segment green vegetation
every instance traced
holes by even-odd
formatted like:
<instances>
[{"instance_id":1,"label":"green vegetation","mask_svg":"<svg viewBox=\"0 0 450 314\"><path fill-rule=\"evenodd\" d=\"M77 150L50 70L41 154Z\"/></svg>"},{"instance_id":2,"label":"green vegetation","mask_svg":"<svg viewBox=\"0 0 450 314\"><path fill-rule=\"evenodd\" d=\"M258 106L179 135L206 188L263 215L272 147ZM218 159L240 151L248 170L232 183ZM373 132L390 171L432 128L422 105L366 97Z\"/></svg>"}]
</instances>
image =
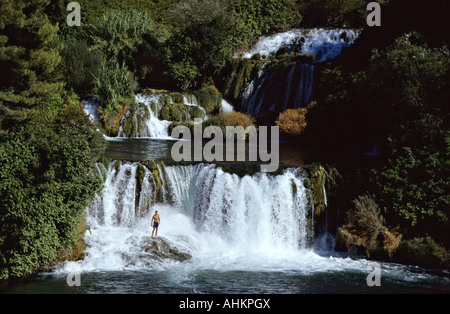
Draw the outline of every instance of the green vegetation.
<instances>
[{"instance_id":1,"label":"green vegetation","mask_svg":"<svg viewBox=\"0 0 450 314\"><path fill-rule=\"evenodd\" d=\"M233 6L239 18L236 28L235 35L237 45L247 46L248 42L258 36L280 29L299 27L301 26L302 18L300 10L300 6L297 1L291 0L238 0L233 2Z\"/></svg>"},{"instance_id":2,"label":"green vegetation","mask_svg":"<svg viewBox=\"0 0 450 314\"><path fill-rule=\"evenodd\" d=\"M418 16L434 16L436 11L420 2L392 1L384 10L384 30L369 30L364 34L355 48L363 59L355 59L350 55L324 66L317 75L316 94L317 106L306 114L308 126L302 136L305 141L334 149L341 149L358 153L370 151L375 143L382 154L376 159L367 157L366 162L370 167L349 165L342 161L339 166L345 170L344 176L348 177L351 192L346 195L347 201L346 207L350 212L354 207L349 201L369 192L388 226L398 226L397 232L403 236L397 248L385 253L406 262L408 254L412 253L410 262L423 261L419 264L433 264L421 254L415 253L422 249L427 252L445 252L450 246L449 237L450 197L448 192L450 188L450 136L450 112L447 104L450 97L450 54L447 39L435 33L435 29L447 29L437 17L428 19L434 25L425 27L422 23L415 23ZM383 247L380 241L371 242L369 236L361 242L361 235L356 227L345 228L347 242L365 246L368 251L376 250L372 245ZM444 259L439 260L429 257L437 264L445 265ZM406 6L410 8L407 15L402 11ZM444 8L443 2L438 2L437 7ZM442 257L446 254L430 253ZM420 243L416 239L428 239ZM414 254L423 256L414 259Z\"/></svg>"},{"instance_id":3,"label":"green vegetation","mask_svg":"<svg viewBox=\"0 0 450 314\"><path fill-rule=\"evenodd\" d=\"M238 126L258 125L252 118L239 112L220 113L222 96L232 102L238 111L245 87L264 65L281 70L297 62L313 62L311 55L286 55L282 48L273 56L254 55L251 59L233 59L232 55L254 43L258 36L293 27L365 27L366 1L358 0L309 1L277 0L140 0L136 1L80 0L82 18L81 27L70 27L65 23L67 2L60 0L3 0L0 21L0 245L0 279L24 276L60 260L78 258L82 252L83 209L101 188L102 180L92 169L95 162L101 159L105 144L103 137L82 111L80 98L92 97L100 103L100 127L106 135L117 135L122 117L140 116L140 120L125 119L124 130L128 135L137 133L150 113L144 105L134 103L133 93L149 88L166 92L169 98L149 109L177 125L193 126L187 120L205 116L199 107L183 105L183 96L188 88L208 114L209 120L203 125ZM425 265L448 265L450 201L450 112L447 105L450 98L450 70L449 29L445 19L436 18L433 10L447 12L447 1L441 0L432 5L416 0L383 1L383 30L366 29L352 51L335 61L316 66L313 106L286 112L279 117L278 124L285 133L295 136L310 147L355 152L369 151L376 142L382 154L375 162L348 165L337 162L349 187L342 205L351 214L340 230L341 239L348 246L356 245L373 254L381 252L403 261L412 260ZM323 188L330 171L317 167L311 174L317 215L325 211ZM154 164L143 164L138 173L142 181L145 170L158 171Z\"/></svg>"},{"instance_id":4,"label":"green vegetation","mask_svg":"<svg viewBox=\"0 0 450 314\"><path fill-rule=\"evenodd\" d=\"M65 91L63 77L59 71L61 62L61 47L57 40L57 26L51 23L44 12L48 1L4 1L2 5L0 53L0 63L3 73L0 85L0 247L0 279L24 276L56 261L77 258L82 251L82 234L83 210L89 201L101 187L101 180L92 172L93 164L99 157L104 149L104 140L83 112L77 96Z\"/></svg>"},{"instance_id":5,"label":"green vegetation","mask_svg":"<svg viewBox=\"0 0 450 314\"><path fill-rule=\"evenodd\" d=\"M94 162L104 148L103 137L93 127L82 111L79 103L74 105L68 97L66 103L56 116L52 116L50 111L40 108L33 109L27 118L9 129L7 134L2 136L0 142L0 223L0 278L19 277L33 272L55 261L76 258L73 252L79 245L80 239L85 233L79 229L83 219L83 211L88 202L101 187L101 179L92 171Z\"/></svg>"},{"instance_id":6,"label":"green vegetation","mask_svg":"<svg viewBox=\"0 0 450 314\"><path fill-rule=\"evenodd\" d=\"M362 195L353 200L354 208L348 212L347 223L338 229L339 240L343 241L348 249L352 246L359 246L363 248L368 256L370 256L370 252L376 250L383 250L387 255L391 256L398 246L402 237L395 229L387 227L385 220L380 213L380 209L374 199L369 195Z\"/></svg>"}]
</instances>

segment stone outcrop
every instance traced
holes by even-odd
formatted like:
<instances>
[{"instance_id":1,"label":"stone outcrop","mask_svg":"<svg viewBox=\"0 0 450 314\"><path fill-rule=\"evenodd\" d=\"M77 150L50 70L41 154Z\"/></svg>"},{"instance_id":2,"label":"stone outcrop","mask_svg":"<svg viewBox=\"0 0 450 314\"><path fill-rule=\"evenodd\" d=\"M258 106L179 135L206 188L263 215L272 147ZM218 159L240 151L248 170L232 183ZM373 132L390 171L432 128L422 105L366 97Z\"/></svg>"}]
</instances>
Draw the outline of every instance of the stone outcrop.
<instances>
[{"instance_id":1,"label":"stone outcrop","mask_svg":"<svg viewBox=\"0 0 450 314\"><path fill-rule=\"evenodd\" d=\"M145 237L140 244L140 247L144 252L149 253L151 258L160 261L168 259L181 262L191 259L191 254L182 251L167 239L162 237Z\"/></svg>"}]
</instances>

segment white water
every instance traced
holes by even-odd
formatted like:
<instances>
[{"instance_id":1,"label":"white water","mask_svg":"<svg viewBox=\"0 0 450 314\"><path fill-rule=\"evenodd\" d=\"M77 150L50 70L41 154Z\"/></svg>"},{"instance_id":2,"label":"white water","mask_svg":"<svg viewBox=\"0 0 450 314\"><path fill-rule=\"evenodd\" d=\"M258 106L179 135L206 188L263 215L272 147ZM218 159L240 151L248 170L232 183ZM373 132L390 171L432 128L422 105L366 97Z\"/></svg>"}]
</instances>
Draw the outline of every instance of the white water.
<instances>
[{"instance_id":1,"label":"white water","mask_svg":"<svg viewBox=\"0 0 450 314\"><path fill-rule=\"evenodd\" d=\"M99 121L98 107L98 103L95 102L91 100L83 100L82 102L83 106L83 110L85 113L93 123L98 123Z\"/></svg>"},{"instance_id":2,"label":"white water","mask_svg":"<svg viewBox=\"0 0 450 314\"><path fill-rule=\"evenodd\" d=\"M299 169L290 169L281 175L271 176L262 173L241 178L225 172L213 165L179 166L163 167L165 185L162 198L168 200L163 204L155 204L147 216L141 217L149 203L150 199L155 197L152 173L145 168L145 176L139 202L136 201L136 174L139 163L124 163L116 170L113 163L109 169L104 191L91 205L87 210L87 217L92 226L93 235L86 233L86 240L90 246L87 257L83 262L83 268L89 270L119 269L155 267L159 265L149 265L139 250L138 243L151 234L150 220L154 210L158 210L161 216L161 223L159 234L177 246L189 251L195 260L210 263L234 264L239 261L258 260L264 257L264 263L281 258L293 257L306 248L306 220L308 191L303 186L305 178Z\"/></svg>"},{"instance_id":3,"label":"white water","mask_svg":"<svg viewBox=\"0 0 450 314\"><path fill-rule=\"evenodd\" d=\"M314 55L317 62L321 62L333 59L339 55L343 49L352 45L359 35L359 31L350 29L324 29L319 28L315 29L295 29L268 36L262 36L254 46L247 52L241 55L236 55L235 57L249 58L258 52L261 56L268 56L275 53L280 47L286 47L290 49L301 44L301 48L297 52L304 53L310 53Z\"/></svg>"},{"instance_id":4,"label":"white water","mask_svg":"<svg viewBox=\"0 0 450 314\"><path fill-rule=\"evenodd\" d=\"M287 109L295 109L307 105L313 97L314 63L298 63L285 69L269 69L263 66L257 76L245 88L241 107L243 112L250 114L255 117L268 111L277 112L283 112ZM254 47L242 55L243 58L250 58L253 54L258 53L267 57L271 54L276 53L279 48L286 47L289 53L308 53L314 55L315 62L323 62L331 60L340 55L344 49L350 47L359 36L359 31L347 29L295 29L289 31L261 37Z\"/></svg>"},{"instance_id":5,"label":"white water","mask_svg":"<svg viewBox=\"0 0 450 314\"><path fill-rule=\"evenodd\" d=\"M141 217L151 199L155 197L153 176L145 168L145 176L139 202L136 202L136 173L140 163L124 163L117 170L112 163L109 169L104 191L87 209L87 217L92 226L92 235L87 232L85 238L90 246L87 250L87 256L82 263L82 270L91 271L180 267L184 269L257 270L281 271L288 269L301 269L306 272L323 271L341 265L340 267L361 266L361 262L326 258L317 255L307 244L307 215L311 210L308 205L309 192L304 186L306 178L300 169L289 169L282 174L275 176L259 173L252 176L239 177L225 172L214 165L174 166L160 168L164 176L165 185L162 198L167 202L153 205L149 214ZM139 247L142 240L151 235L150 220L155 209L159 211L161 218L159 234L180 249L189 252L193 256L192 260L182 263L170 261L161 264L147 259Z\"/></svg>"},{"instance_id":6,"label":"white water","mask_svg":"<svg viewBox=\"0 0 450 314\"><path fill-rule=\"evenodd\" d=\"M163 171L166 184L164 191L166 202L153 205L148 215L140 217L147 205L145 201L155 197L153 176L146 170L139 202L136 202L136 174L140 163L123 163L116 171L114 163L109 167L104 192L85 210L92 227L92 235L86 230L85 239L89 246L85 260L78 262L80 272L92 273L114 271L139 271L135 274L147 274L160 272L168 282L159 282L164 285L170 284L175 289L188 285L188 291L197 291L192 279L203 274L225 273L229 271L233 274L278 273L290 282L298 276L316 276L321 286L338 287L340 283L334 283L332 274L356 273L360 274L361 285L365 285L369 261L365 259L342 258L324 254L308 247L306 241L307 227L305 218L311 209L306 206L309 195L304 186L305 177L300 169L289 169L280 175L272 176L260 173L242 178L224 172L214 165L178 166L166 166ZM140 244L151 235L150 220L155 209L159 211L161 222L158 234L180 250L192 254L192 259L183 262L167 261L159 262L152 259L140 248ZM416 268L408 268L398 264L382 263L382 283L388 277L395 282L427 283L431 280L442 281L442 285L448 285L448 279L437 279ZM65 262L53 273L65 275L73 270L73 263ZM213 288L198 287L201 291ZM137 284L141 284L138 278L133 277Z\"/></svg>"},{"instance_id":7,"label":"white water","mask_svg":"<svg viewBox=\"0 0 450 314\"><path fill-rule=\"evenodd\" d=\"M158 117L158 113L161 108L158 106L160 98L164 95L157 93L159 94L152 94L148 95L144 94L139 94L135 96L135 104L143 103L147 108L150 114L149 119L145 119L145 125L142 132L136 133L136 137L144 137L162 139L171 139L168 133L168 129L171 122L166 120L160 120ZM124 119L130 119L128 112L122 119L121 123L117 137L127 137L123 129L123 123ZM145 112L140 108L135 112L135 116L130 118L137 124L140 116L144 116ZM151 107L154 103L157 107L158 112L154 112ZM139 129L136 127L137 131Z\"/></svg>"},{"instance_id":8,"label":"white water","mask_svg":"<svg viewBox=\"0 0 450 314\"><path fill-rule=\"evenodd\" d=\"M234 110L233 106L224 99L222 99L221 104L221 112L226 113L234 111Z\"/></svg>"}]
</instances>

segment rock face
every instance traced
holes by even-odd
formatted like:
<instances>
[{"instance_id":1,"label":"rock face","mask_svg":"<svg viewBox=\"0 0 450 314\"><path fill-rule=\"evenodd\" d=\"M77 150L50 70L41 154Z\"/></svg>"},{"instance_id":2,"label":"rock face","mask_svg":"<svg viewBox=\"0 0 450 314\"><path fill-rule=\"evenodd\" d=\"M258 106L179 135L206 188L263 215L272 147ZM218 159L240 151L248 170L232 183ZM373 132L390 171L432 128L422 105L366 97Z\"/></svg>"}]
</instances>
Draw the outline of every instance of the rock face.
<instances>
[{"instance_id":1,"label":"rock face","mask_svg":"<svg viewBox=\"0 0 450 314\"><path fill-rule=\"evenodd\" d=\"M140 245L141 249L147 253L150 253L153 258L160 261L167 259L169 259L181 262L188 260L192 257L189 253L181 251L166 239L161 237L147 237L143 239Z\"/></svg>"}]
</instances>

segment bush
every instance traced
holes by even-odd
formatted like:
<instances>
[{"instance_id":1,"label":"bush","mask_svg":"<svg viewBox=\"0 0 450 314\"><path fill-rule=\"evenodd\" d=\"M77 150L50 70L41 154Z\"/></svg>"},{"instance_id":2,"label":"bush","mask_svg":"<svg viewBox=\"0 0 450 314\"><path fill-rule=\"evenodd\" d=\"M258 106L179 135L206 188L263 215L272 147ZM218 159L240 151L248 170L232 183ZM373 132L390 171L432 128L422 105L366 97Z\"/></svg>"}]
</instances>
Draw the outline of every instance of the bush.
<instances>
[{"instance_id":1,"label":"bush","mask_svg":"<svg viewBox=\"0 0 450 314\"><path fill-rule=\"evenodd\" d=\"M302 17L298 5L295 0L238 0L233 2L233 7L239 18L234 36L235 43L241 45L247 45L251 39L258 36L278 29L299 27L302 20Z\"/></svg>"},{"instance_id":2,"label":"bush","mask_svg":"<svg viewBox=\"0 0 450 314\"><path fill-rule=\"evenodd\" d=\"M441 245L437 243L430 237L412 238L414 239L403 240L400 244L396 252L394 257L401 262L410 264L419 265L423 267L438 268L450 268L450 251Z\"/></svg>"},{"instance_id":3,"label":"bush","mask_svg":"<svg viewBox=\"0 0 450 314\"><path fill-rule=\"evenodd\" d=\"M226 134L226 126L241 126L245 129L250 126L254 126L254 119L250 115L235 111L227 113L221 113L215 116L210 117L203 125L206 126L212 125L220 127L222 130L223 134Z\"/></svg>"},{"instance_id":4,"label":"bush","mask_svg":"<svg viewBox=\"0 0 450 314\"><path fill-rule=\"evenodd\" d=\"M96 88L97 94L94 98L98 101L110 111L117 105L118 99L131 96L138 87L138 83L131 72L128 69L124 62L120 65L116 58L109 61L104 60L100 68L98 76L96 80Z\"/></svg>"},{"instance_id":5,"label":"bush","mask_svg":"<svg viewBox=\"0 0 450 314\"><path fill-rule=\"evenodd\" d=\"M95 85L95 79L98 75L99 68L101 64L101 57L100 53L90 51L87 42L84 40L71 39L65 43L62 55L64 61L62 62L67 84L67 87L71 88L78 93L82 95L86 95L92 91Z\"/></svg>"},{"instance_id":6,"label":"bush","mask_svg":"<svg viewBox=\"0 0 450 314\"><path fill-rule=\"evenodd\" d=\"M348 213L347 223L338 229L338 234L341 241L343 241L348 249L353 245L365 248L366 256L370 256L370 252L382 248L390 257L395 252L400 242L402 235L394 229L386 227L384 218L380 213L380 208L372 196L367 195L357 197L353 202L354 206Z\"/></svg>"},{"instance_id":7,"label":"bush","mask_svg":"<svg viewBox=\"0 0 450 314\"><path fill-rule=\"evenodd\" d=\"M307 125L306 118L305 116L307 112L306 108L300 108L296 109L288 109L284 112L280 114L278 119L276 123L280 128L284 132L290 135L299 135L303 132Z\"/></svg>"},{"instance_id":8,"label":"bush","mask_svg":"<svg viewBox=\"0 0 450 314\"><path fill-rule=\"evenodd\" d=\"M202 84L212 75L216 73L225 66L232 56L232 35L234 31L236 23L236 17L228 0L185 0L175 5L169 13L169 18L174 29L172 37L167 41L166 50L166 58L169 69L169 73L183 89L193 86Z\"/></svg>"},{"instance_id":9,"label":"bush","mask_svg":"<svg viewBox=\"0 0 450 314\"><path fill-rule=\"evenodd\" d=\"M153 34L156 30L152 21L145 12L142 12L135 9L131 9L123 13L119 11L110 11L98 18L93 27L93 37L92 35L93 44L92 49L103 53L107 59L116 58L120 62L125 62L127 66L134 70L134 64L133 55L144 42L144 36L148 34Z\"/></svg>"},{"instance_id":10,"label":"bush","mask_svg":"<svg viewBox=\"0 0 450 314\"><path fill-rule=\"evenodd\" d=\"M41 108L33 112L29 119L18 124L8 133L0 138L0 213L0 280L12 277L22 277L54 262L78 257L74 255L79 249L79 241L84 234L80 229L82 222L84 208L100 189L102 181L93 170L93 164L105 148L103 137L90 122L88 117L84 114L79 103L74 105L69 98L55 119Z\"/></svg>"},{"instance_id":11,"label":"bush","mask_svg":"<svg viewBox=\"0 0 450 314\"><path fill-rule=\"evenodd\" d=\"M276 123L284 133L291 135L299 135L303 133L307 126L307 122L306 115L309 109L315 106L316 102L312 102L306 106L308 107L302 108L292 109L288 109L284 112L280 114L278 119Z\"/></svg>"},{"instance_id":12,"label":"bush","mask_svg":"<svg viewBox=\"0 0 450 314\"><path fill-rule=\"evenodd\" d=\"M208 114L211 113L218 113L221 108L222 94L218 89L213 86L209 85L205 85L200 89L194 92L200 106L204 108Z\"/></svg>"}]
</instances>

